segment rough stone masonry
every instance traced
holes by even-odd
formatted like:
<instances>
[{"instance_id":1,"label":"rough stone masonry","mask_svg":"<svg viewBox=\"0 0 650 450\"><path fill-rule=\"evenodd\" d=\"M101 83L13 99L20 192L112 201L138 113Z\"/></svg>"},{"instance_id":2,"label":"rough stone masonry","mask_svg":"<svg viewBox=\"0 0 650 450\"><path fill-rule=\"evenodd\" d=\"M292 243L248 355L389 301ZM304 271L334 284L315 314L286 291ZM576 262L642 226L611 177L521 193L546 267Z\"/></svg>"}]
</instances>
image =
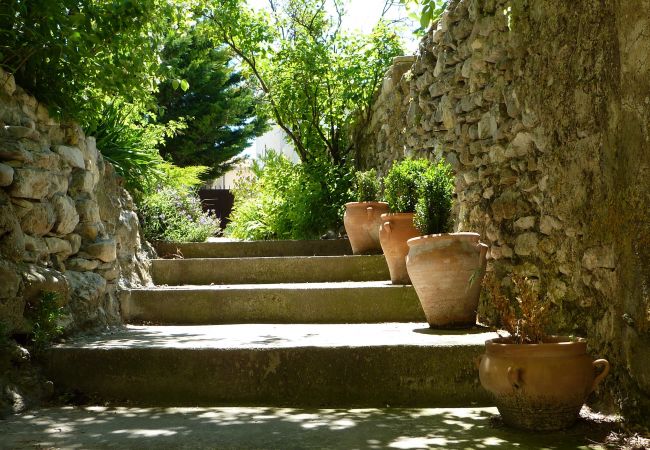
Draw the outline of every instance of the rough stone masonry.
<instances>
[{"instance_id":1,"label":"rough stone masonry","mask_svg":"<svg viewBox=\"0 0 650 450\"><path fill-rule=\"evenodd\" d=\"M375 167L384 174L393 161L412 155L447 159L456 172L456 230L479 232L491 248L489 269L505 282L512 271L539 278L553 304L555 331L588 337L592 355L609 358L614 370L597 397L603 405L619 404L630 418L650 421L650 199L650 0L591 1L535 0L452 0L443 16L422 40L416 59L398 58L387 74L368 121L355 131L357 161L362 168ZM482 300L479 315L485 322L494 318L487 298Z\"/></svg>"},{"instance_id":2,"label":"rough stone masonry","mask_svg":"<svg viewBox=\"0 0 650 450\"><path fill-rule=\"evenodd\" d=\"M26 305L39 301L44 291L57 292L66 312L63 325L68 332L83 330L121 323L119 313L118 288L150 283L145 250L139 236L139 222L130 196L123 188L111 165L106 163L97 149L94 137L85 136L79 125L59 123L50 117L45 106L16 86L12 75L0 70L0 317L9 333L24 332L29 326L24 317Z\"/></svg>"}]
</instances>

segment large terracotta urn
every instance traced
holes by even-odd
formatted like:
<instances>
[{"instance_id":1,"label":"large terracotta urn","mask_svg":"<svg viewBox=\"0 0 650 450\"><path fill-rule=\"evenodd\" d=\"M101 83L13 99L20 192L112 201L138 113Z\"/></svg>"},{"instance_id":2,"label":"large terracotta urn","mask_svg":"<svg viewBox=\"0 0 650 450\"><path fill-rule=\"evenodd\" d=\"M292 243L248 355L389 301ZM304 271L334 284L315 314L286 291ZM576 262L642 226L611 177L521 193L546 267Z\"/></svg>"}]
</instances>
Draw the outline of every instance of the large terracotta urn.
<instances>
[{"instance_id":1,"label":"large terracotta urn","mask_svg":"<svg viewBox=\"0 0 650 450\"><path fill-rule=\"evenodd\" d=\"M505 423L518 428L533 430L556 430L568 427L574 423L585 400L609 372L609 362L603 359L594 360L586 353L586 340L579 338L560 337L554 336L539 344L515 344L508 338L499 338L486 341L486 351L479 362L479 376L482 386L492 394L496 405Z\"/></svg>"},{"instance_id":2,"label":"large terracotta urn","mask_svg":"<svg viewBox=\"0 0 650 450\"><path fill-rule=\"evenodd\" d=\"M454 327L473 326L476 322L476 315L483 277L485 272L487 245L479 241L479 233L460 233L438 234L416 237L408 240L409 251L406 260L408 274L424 310L427 321L431 327Z\"/></svg>"},{"instance_id":3,"label":"large terracotta urn","mask_svg":"<svg viewBox=\"0 0 650 450\"><path fill-rule=\"evenodd\" d=\"M388 204L384 202L350 202L345 204L346 208L344 216L344 225L352 248L353 254L369 254L381 252L381 246L379 240L379 228L381 224L381 215L388 212Z\"/></svg>"},{"instance_id":4,"label":"large terracotta urn","mask_svg":"<svg viewBox=\"0 0 650 450\"><path fill-rule=\"evenodd\" d=\"M381 247L385 256L389 270L392 284L410 284L410 280L408 274L406 266L406 256L408 252L408 246L407 241L420 234L413 224L414 213L388 213L381 216L382 222L379 232Z\"/></svg>"}]
</instances>

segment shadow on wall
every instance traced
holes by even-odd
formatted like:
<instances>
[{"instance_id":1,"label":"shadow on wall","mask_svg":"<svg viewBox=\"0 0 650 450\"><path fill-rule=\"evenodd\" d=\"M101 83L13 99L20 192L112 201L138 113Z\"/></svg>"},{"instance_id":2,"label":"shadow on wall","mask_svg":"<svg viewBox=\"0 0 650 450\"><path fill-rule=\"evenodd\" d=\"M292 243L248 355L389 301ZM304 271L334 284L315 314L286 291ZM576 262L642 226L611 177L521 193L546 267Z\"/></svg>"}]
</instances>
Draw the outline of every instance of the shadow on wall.
<instances>
[{"instance_id":1,"label":"shadow on wall","mask_svg":"<svg viewBox=\"0 0 650 450\"><path fill-rule=\"evenodd\" d=\"M193 448L236 448L327 449L441 448L462 449L508 448L566 449L597 448L589 445L602 441L613 427L612 423L597 423L583 419L569 431L549 433L521 432L501 427L494 408L452 409L403 409L309 410L282 408L115 408L97 407L79 408L67 407L44 410L14 418L0 425L0 432L7 448L48 447L83 448Z\"/></svg>"}]
</instances>

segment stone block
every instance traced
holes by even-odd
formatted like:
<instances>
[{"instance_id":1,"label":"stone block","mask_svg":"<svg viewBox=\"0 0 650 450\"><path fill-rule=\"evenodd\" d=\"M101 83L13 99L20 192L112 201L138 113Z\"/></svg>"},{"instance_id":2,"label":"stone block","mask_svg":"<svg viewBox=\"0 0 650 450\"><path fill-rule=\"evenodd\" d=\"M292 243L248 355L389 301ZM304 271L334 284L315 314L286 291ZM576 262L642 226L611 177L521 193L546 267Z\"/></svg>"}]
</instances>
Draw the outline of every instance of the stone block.
<instances>
[{"instance_id":1,"label":"stone block","mask_svg":"<svg viewBox=\"0 0 650 450\"><path fill-rule=\"evenodd\" d=\"M0 299L0 319L8 329L8 333L23 332L27 331L27 325L24 318L25 301L23 297L15 297L11 298Z\"/></svg>"},{"instance_id":2,"label":"stone block","mask_svg":"<svg viewBox=\"0 0 650 450\"><path fill-rule=\"evenodd\" d=\"M99 207L96 201L90 198L82 198L76 200L76 209L78 213L80 222L101 222Z\"/></svg>"},{"instance_id":3,"label":"stone block","mask_svg":"<svg viewBox=\"0 0 650 450\"><path fill-rule=\"evenodd\" d=\"M88 241L93 242L97 239L97 237L105 233L105 228L101 222L79 222L74 231L78 234L84 239Z\"/></svg>"},{"instance_id":4,"label":"stone block","mask_svg":"<svg viewBox=\"0 0 650 450\"><path fill-rule=\"evenodd\" d=\"M50 190L50 179L51 173L42 169L24 168L15 168L14 181L9 191L10 195L21 198L27 198L41 200L49 194Z\"/></svg>"},{"instance_id":5,"label":"stone block","mask_svg":"<svg viewBox=\"0 0 650 450\"><path fill-rule=\"evenodd\" d=\"M77 234L72 233L65 236L64 235L64 239L70 242L71 248L71 254L75 254L79 252L81 245L82 241L82 237L81 236Z\"/></svg>"},{"instance_id":6,"label":"stone block","mask_svg":"<svg viewBox=\"0 0 650 450\"><path fill-rule=\"evenodd\" d=\"M55 210L51 203L47 202L32 202L32 207L27 214L23 215L20 222L23 232L35 236L43 236L52 230L56 220Z\"/></svg>"},{"instance_id":7,"label":"stone block","mask_svg":"<svg viewBox=\"0 0 650 450\"><path fill-rule=\"evenodd\" d=\"M12 74L0 69L0 87L8 96L12 96L16 90L16 85L14 77Z\"/></svg>"},{"instance_id":8,"label":"stone block","mask_svg":"<svg viewBox=\"0 0 650 450\"><path fill-rule=\"evenodd\" d=\"M104 262L110 262L114 261L117 257L116 250L116 241L113 239L105 239L87 245L82 248L84 254L88 255L91 258L100 260Z\"/></svg>"},{"instance_id":9,"label":"stone block","mask_svg":"<svg viewBox=\"0 0 650 450\"><path fill-rule=\"evenodd\" d=\"M560 221L554 217L546 215L542 215L540 219L540 232L544 234L549 235L556 229L560 229L562 225Z\"/></svg>"},{"instance_id":10,"label":"stone block","mask_svg":"<svg viewBox=\"0 0 650 450\"><path fill-rule=\"evenodd\" d=\"M5 187L11 185L13 181L14 177L14 170L11 166L4 164L0 163L0 187Z\"/></svg>"},{"instance_id":11,"label":"stone block","mask_svg":"<svg viewBox=\"0 0 650 450\"><path fill-rule=\"evenodd\" d=\"M99 261L95 260L91 260L83 258L71 258L66 261L66 266L69 270L81 272L88 271L92 271L96 269L99 265Z\"/></svg>"},{"instance_id":12,"label":"stone block","mask_svg":"<svg viewBox=\"0 0 650 450\"><path fill-rule=\"evenodd\" d=\"M74 171L72 175L72 180L69 189L71 195L86 194L92 193L95 187L97 181L92 172L84 170L85 171Z\"/></svg>"},{"instance_id":13,"label":"stone block","mask_svg":"<svg viewBox=\"0 0 650 450\"><path fill-rule=\"evenodd\" d=\"M22 275L24 286L23 295L27 302L31 302L41 297L44 291L58 293L61 306L65 305L68 301L69 287L68 282L61 272L50 268L34 265L30 265Z\"/></svg>"},{"instance_id":14,"label":"stone block","mask_svg":"<svg viewBox=\"0 0 650 450\"><path fill-rule=\"evenodd\" d=\"M64 275L70 286L71 294L70 309L77 328L82 328L96 324L100 317L102 300L106 290L106 280L99 275L90 271L80 272L69 270Z\"/></svg>"},{"instance_id":15,"label":"stone block","mask_svg":"<svg viewBox=\"0 0 650 450\"><path fill-rule=\"evenodd\" d=\"M46 237L45 240L48 252L51 254L61 254L68 255L72 254L72 248L70 242L66 240L54 237Z\"/></svg>"},{"instance_id":16,"label":"stone block","mask_svg":"<svg viewBox=\"0 0 650 450\"><path fill-rule=\"evenodd\" d=\"M524 256L535 255L538 250L538 235L532 232L529 232L518 235L515 241L515 246L514 250L517 255Z\"/></svg>"},{"instance_id":17,"label":"stone block","mask_svg":"<svg viewBox=\"0 0 650 450\"><path fill-rule=\"evenodd\" d=\"M40 139L40 133L36 129L32 127L20 126L14 126L7 125L3 126L0 126L0 139L9 140L29 139L38 142Z\"/></svg>"},{"instance_id":18,"label":"stone block","mask_svg":"<svg viewBox=\"0 0 650 450\"><path fill-rule=\"evenodd\" d=\"M61 145L57 145L53 147L53 148L56 153L60 155L65 162L71 167L76 168L85 169L84 157L80 149L76 147L72 147Z\"/></svg>"},{"instance_id":19,"label":"stone block","mask_svg":"<svg viewBox=\"0 0 650 450\"><path fill-rule=\"evenodd\" d=\"M0 140L0 160L11 161L19 161L25 163L32 163L34 159L30 151L24 148L19 142L3 140Z\"/></svg>"},{"instance_id":20,"label":"stone block","mask_svg":"<svg viewBox=\"0 0 650 450\"><path fill-rule=\"evenodd\" d=\"M534 227L536 222L536 217L534 216L527 216L521 218L514 222L515 229L526 230Z\"/></svg>"},{"instance_id":21,"label":"stone block","mask_svg":"<svg viewBox=\"0 0 650 450\"><path fill-rule=\"evenodd\" d=\"M75 202L69 197L65 195L57 195L53 197L52 202L56 216L56 220L54 226L54 233L61 235L65 235L73 232L79 222L80 218L77 212Z\"/></svg>"}]
</instances>

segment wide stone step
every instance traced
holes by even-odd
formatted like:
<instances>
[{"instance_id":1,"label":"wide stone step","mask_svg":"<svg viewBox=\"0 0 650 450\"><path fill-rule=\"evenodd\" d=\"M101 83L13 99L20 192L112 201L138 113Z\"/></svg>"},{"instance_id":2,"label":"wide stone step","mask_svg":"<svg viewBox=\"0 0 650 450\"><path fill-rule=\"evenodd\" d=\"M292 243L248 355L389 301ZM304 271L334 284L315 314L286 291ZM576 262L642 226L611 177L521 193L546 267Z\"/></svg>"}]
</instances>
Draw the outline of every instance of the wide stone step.
<instances>
[{"instance_id":1,"label":"wide stone step","mask_svg":"<svg viewBox=\"0 0 650 450\"><path fill-rule=\"evenodd\" d=\"M161 258L180 256L184 258L223 258L250 257L308 256L323 256L352 255L352 250L348 239L334 239L332 240L291 240L269 241L240 241L232 242L226 241L195 243L183 243L155 242L154 247Z\"/></svg>"},{"instance_id":2,"label":"wide stone step","mask_svg":"<svg viewBox=\"0 0 650 450\"><path fill-rule=\"evenodd\" d=\"M308 283L195 286L180 286L145 288L133 290L121 300L122 317L126 322L135 323L149 322L161 324L196 324L273 323L362 323L385 322L411 322L424 320L424 315L413 286L394 286L388 281L368 282Z\"/></svg>"},{"instance_id":3,"label":"wide stone step","mask_svg":"<svg viewBox=\"0 0 650 450\"><path fill-rule=\"evenodd\" d=\"M125 330L93 337L79 338L51 348L44 356L45 373L59 389L81 392L91 398L127 404L184 406L195 405L263 405L348 407L355 406L458 406L490 404L489 398L479 385L475 358L484 351L484 341L497 335L483 330L468 331L433 331L423 323L389 323L340 325L331 324L174 326L128 326Z\"/></svg>"},{"instance_id":4,"label":"wide stone step","mask_svg":"<svg viewBox=\"0 0 650 450\"><path fill-rule=\"evenodd\" d=\"M359 281L378 281L391 279L383 255L365 255L363 256L330 256L284 257L236 258L158 259L152 260L152 278L156 285L198 285L221 284L252 284L320 282Z\"/></svg>"},{"instance_id":5,"label":"wide stone step","mask_svg":"<svg viewBox=\"0 0 650 450\"><path fill-rule=\"evenodd\" d=\"M426 408L303 409L276 407L123 407L86 406L82 407L55 407L32 410L22 415L10 416L0 421L1 448L14 449L56 448L71 449L97 449L101 448L128 449L287 449L417 449L436 448L459 449L537 449L576 450L614 448L603 443L611 432L620 432L620 426L614 417L589 417L587 407L583 411L583 418L572 429L550 433L532 433L501 426L496 407Z\"/></svg>"}]
</instances>

